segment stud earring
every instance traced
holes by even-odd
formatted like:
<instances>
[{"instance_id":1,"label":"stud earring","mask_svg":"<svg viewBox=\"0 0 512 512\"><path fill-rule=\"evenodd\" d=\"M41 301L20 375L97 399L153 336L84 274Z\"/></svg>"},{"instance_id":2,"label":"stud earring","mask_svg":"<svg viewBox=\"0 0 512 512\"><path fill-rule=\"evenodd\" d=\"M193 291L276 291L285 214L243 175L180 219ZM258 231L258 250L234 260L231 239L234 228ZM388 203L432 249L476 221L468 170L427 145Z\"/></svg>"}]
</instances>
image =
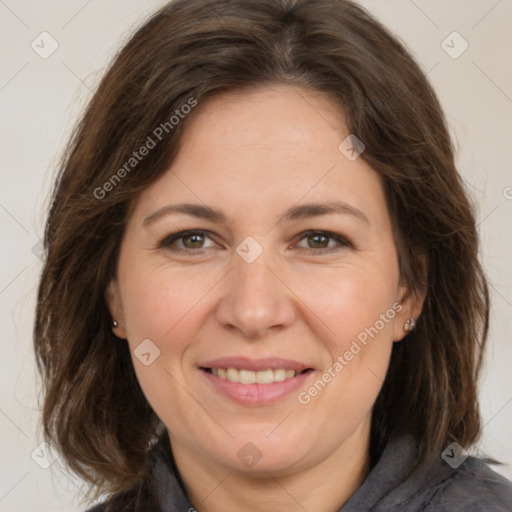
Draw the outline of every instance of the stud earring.
<instances>
[{"instance_id":1,"label":"stud earring","mask_svg":"<svg viewBox=\"0 0 512 512\"><path fill-rule=\"evenodd\" d=\"M112 322L112 327L114 328L118 327L118 322L114 320Z\"/></svg>"},{"instance_id":2,"label":"stud earring","mask_svg":"<svg viewBox=\"0 0 512 512\"><path fill-rule=\"evenodd\" d=\"M404 330L408 332L412 331L415 327L416 323L415 319L411 317L412 318L407 319L407 320L404 325Z\"/></svg>"}]
</instances>

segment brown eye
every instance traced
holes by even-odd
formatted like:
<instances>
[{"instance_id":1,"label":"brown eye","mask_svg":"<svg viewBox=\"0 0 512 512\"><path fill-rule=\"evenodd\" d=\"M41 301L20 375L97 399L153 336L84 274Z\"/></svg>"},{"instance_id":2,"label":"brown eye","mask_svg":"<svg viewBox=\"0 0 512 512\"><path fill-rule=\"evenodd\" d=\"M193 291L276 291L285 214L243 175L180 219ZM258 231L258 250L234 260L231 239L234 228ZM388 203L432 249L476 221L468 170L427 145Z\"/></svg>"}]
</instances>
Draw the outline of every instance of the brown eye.
<instances>
[{"instance_id":1,"label":"brown eye","mask_svg":"<svg viewBox=\"0 0 512 512\"><path fill-rule=\"evenodd\" d=\"M193 249L202 248L201 246L204 241L204 235L200 234L189 234L181 237L183 241L183 245L187 248Z\"/></svg>"},{"instance_id":2,"label":"brown eye","mask_svg":"<svg viewBox=\"0 0 512 512\"><path fill-rule=\"evenodd\" d=\"M308 241L308 246L311 248L327 248L329 243L329 237L324 235L318 234L314 234L316 235L309 235L306 237Z\"/></svg>"},{"instance_id":3,"label":"brown eye","mask_svg":"<svg viewBox=\"0 0 512 512\"><path fill-rule=\"evenodd\" d=\"M204 245L207 240L211 240L211 237L207 235L205 231L199 230L188 230L179 232L166 237L166 238L159 243L158 247L179 252L200 252L201 249L206 249L212 247L215 245L212 240L213 245L207 246Z\"/></svg>"},{"instance_id":4,"label":"brown eye","mask_svg":"<svg viewBox=\"0 0 512 512\"><path fill-rule=\"evenodd\" d=\"M306 240L307 247L299 246L302 249L306 249L306 252L312 254L319 254L337 251L348 247L353 249L353 245L347 240L339 235L330 232L316 231L310 231L302 234L302 238L299 240Z\"/></svg>"}]
</instances>

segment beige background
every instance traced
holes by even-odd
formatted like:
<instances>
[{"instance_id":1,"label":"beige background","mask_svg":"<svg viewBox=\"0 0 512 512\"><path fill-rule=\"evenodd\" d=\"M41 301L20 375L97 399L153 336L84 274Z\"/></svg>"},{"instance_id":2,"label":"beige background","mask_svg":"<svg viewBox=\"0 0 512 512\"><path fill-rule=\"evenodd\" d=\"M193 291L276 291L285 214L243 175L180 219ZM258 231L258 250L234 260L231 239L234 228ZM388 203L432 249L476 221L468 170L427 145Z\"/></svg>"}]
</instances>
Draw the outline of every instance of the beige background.
<instances>
[{"instance_id":1,"label":"beige background","mask_svg":"<svg viewBox=\"0 0 512 512\"><path fill-rule=\"evenodd\" d=\"M37 447L42 440L38 431L37 386L31 336L37 281L41 266L36 247L41 236L53 166L77 116L89 98L111 55L145 17L163 2L158 0L0 0L1 52L0 87L1 153L0 225L2 241L0 272L1 330L0 377L1 381L0 410L0 511L77 511L85 509L79 502L79 482L67 478L57 459L47 470L41 467L44 457ZM511 53L511 24L512 4L510 0L391 0L364 0L363 4L398 34L418 59L438 93L457 144L460 169L478 206L483 260L491 282L492 310L491 343L481 390L482 409L485 427L479 448L507 464L512 463L512 346L510 340L512 328L512 240L510 226L512 209L511 138L512 88ZM32 40L41 46L39 33L47 31L58 43L57 51L43 60L31 47ZM457 58L451 58L441 46L445 39L453 56L462 49L465 39L470 47ZM512 479L511 466L505 465L496 469ZM50 39L45 39L44 49L50 49ZM447 38L454 30L460 34Z\"/></svg>"}]
</instances>

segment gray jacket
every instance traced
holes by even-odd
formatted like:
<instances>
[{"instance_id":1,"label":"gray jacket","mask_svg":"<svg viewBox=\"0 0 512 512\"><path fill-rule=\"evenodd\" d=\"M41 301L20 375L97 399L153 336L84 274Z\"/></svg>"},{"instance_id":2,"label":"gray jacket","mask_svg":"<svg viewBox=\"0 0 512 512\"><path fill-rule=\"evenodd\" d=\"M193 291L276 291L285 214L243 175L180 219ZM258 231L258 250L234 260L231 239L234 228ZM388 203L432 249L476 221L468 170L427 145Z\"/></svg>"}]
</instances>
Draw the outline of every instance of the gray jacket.
<instances>
[{"instance_id":1,"label":"gray jacket","mask_svg":"<svg viewBox=\"0 0 512 512\"><path fill-rule=\"evenodd\" d=\"M439 461L427 468L423 465L417 466L417 445L411 436L391 437L384 447L380 457L360 487L337 512L463 512L512 512L512 483L491 469L480 459L470 456L455 468L439 456ZM150 459L151 479L132 493L108 501L85 512L135 511L154 512L192 512L196 510L188 501L174 463L167 435L164 435L153 451Z\"/></svg>"}]
</instances>

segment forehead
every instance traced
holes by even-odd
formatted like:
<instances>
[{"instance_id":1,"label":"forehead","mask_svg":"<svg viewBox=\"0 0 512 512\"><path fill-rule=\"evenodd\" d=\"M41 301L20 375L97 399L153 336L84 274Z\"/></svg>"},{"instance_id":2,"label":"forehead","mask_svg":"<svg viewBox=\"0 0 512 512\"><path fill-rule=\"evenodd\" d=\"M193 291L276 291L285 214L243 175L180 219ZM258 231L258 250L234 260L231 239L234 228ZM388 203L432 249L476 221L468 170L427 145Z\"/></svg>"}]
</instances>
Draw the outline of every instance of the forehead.
<instances>
[{"instance_id":1,"label":"forehead","mask_svg":"<svg viewBox=\"0 0 512 512\"><path fill-rule=\"evenodd\" d=\"M200 202L219 207L226 211L252 213L260 216L307 199L307 201L350 200L356 208L379 211L383 205L383 195L379 177L361 157L351 162L339 149L340 143L350 135L342 109L327 94L288 86L271 86L248 91L221 94L208 99L199 105L186 121L186 125L180 144L180 149L168 172L141 195L140 202L145 214L175 199Z\"/></svg>"},{"instance_id":2,"label":"forehead","mask_svg":"<svg viewBox=\"0 0 512 512\"><path fill-rule=\"evenodd\" d=\"M188 121L181 143L182 147L193 147L198 157L204 151L223 148L231 152L259 153L262 158L266 153L270 157L289 149L288 157L291 161L300 159L301 154L315 148L327 149L330 144L334 155L337 151L339 134L348 132L343 111L330 97L323 93L290 86L277 85L245 91L236 91L215 96L207 100L199 106Z\"/></svg>"}]
</instances>

